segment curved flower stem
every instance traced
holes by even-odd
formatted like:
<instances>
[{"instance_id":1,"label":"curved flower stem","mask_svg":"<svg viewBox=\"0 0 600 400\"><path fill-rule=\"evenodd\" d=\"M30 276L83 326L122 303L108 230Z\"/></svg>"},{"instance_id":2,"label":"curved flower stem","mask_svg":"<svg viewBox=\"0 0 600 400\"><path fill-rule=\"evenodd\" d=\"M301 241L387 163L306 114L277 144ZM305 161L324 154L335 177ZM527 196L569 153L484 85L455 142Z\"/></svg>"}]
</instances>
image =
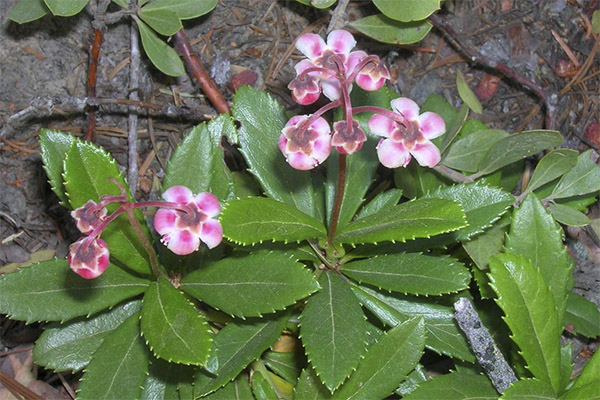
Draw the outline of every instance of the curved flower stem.
<instances>
[{"instance_id":1,"label":"curved flower stem","mask_svg":"<svg viewBox=\"0 0 600 400\"><path fill-rule=\"evenodd\" d=\"M347 78L347 82L352 82L365 66L370 63L376 63L379 61L379 57L378 57L374 55L369 55L359 62Z\"/></svg>"},{"instance_id":2,"label":"curved flower stem","mask_svg":"<svg viewBox=\"0 0 600 400\"><path fill-rule=\"evenodd\" d=\"M332 249L334 247L333 242L335 235L337 227L343 199L345 186L346 176L346 154L341 153L339 154L338 175L338 180L335 199L333 208L333 212L330 223L329 227L328 238L328 242Z\"/></svg>"},{"instance_id":3,"label":"curved flower stem","mask_svg":"<svg viewBox=\"0 0 600 400\"><path fill-rule=\"evenodd\" d=\"M154 249L135 214L135 208L127 206L122 206L132 227L137 234L141 241L144 248L148 255L151 268L152 272L157 279L160 275L165 275L165 271L162 270L159 264L157 255Z\"/></svg>"},{"instance_id":4,"label":"curved flower stem","mask_svg":"<svg viewBox=\"0 0 600 400\"><path fill-rule=\"evenodd\" d=\"M406 125L410 122L402 114L394 112L390 110L375 106L359 106L352 109L352 112L355 113L370 112L379 114L391 119L396 122Z\"/></svg>"}]
</instances>

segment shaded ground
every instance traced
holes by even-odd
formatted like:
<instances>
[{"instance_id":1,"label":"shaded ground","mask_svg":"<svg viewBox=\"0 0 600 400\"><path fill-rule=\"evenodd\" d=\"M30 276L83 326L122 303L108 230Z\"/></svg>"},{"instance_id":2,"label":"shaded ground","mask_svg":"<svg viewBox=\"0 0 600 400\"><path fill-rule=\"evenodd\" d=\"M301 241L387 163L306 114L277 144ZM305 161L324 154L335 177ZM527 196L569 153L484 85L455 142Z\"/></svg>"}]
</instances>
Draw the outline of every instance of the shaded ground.
<instances>
[{"instance_id":1,"label":"shaded ground","mask_svg":"<svg viewBox=\"0 0 600 400\"><path fill-rule=\"evenodd\" d=\"M565 146L581 150L600 147L598 134L584 132L598 118L600 105L600 75L597 51L600 46L589 32L590 11L598 8L598 0L520 0L448 0L441 17L450 23L469 46L495 61L502 62L556 96L555 125L565 138ZM214 12L185 26L194 47L228 99L232 96L231 77L247 69L257 74L253 86L271 91L289 107L293 107L287 88L297 56L291 52L293 40L311 24L317 32L324 33L331 13L312 10L293 1L245 0L221 0ZM65 256L68 244L75 237L70 220L48 187L38 151L38 130L44 126L80 135L85 131L86 120L83 114L62 115L58 107L52 113L15 124L0 141L0 266L28 260L31 255L44 258ZM37 97L53 99L81 98L86 95L87 49L91 35L90 18L85 14L67 19L50 17L22 26L9 22L5 17L14 0L1 0L0 5L1 24L0 29L0 127L13 114L25 108ZM396 47L381 44L358 35L359 46L379 54L389 63L393 78L390 84L395 90L421 102L431 93L439 93L455 106L460 104L455 85L456 70L462 70L471 86L490 99L483 101L484 113L479 118L491 127L513 132L544 127L544 116L539 99L523 88L505 79L498 80L492 71L471 67L435 29L417 46ZM144 58L140 89L142 100L154 103L184 105L198 111L190 118L155 117L151 122L141 112L139 130L139 198L156 196L165 161L176 145L192 126L217 114L202 95L198 95L188 78L172 79L159 74ZM129 26L123 23L109 28L101 52L97 92L99 97L124 99L128 96ZM600 295L599 250L588 230L571 231L571 246L578 259L576 290L597 302ZM96 142L111 152L125 170L127 164L126 108L107 105L97 113ZM38 325L28 326L2 318L0 322L0 354L17 346L29 346L39 333ZM369 1L351 2L343 16L346 22L374 13ZM580 369L597 344L581 343L575 349L580 355ZM44 372L39 378L57 384L62 377ZM590 212L598 219L600 212L597 203ZM588 68L577 76L577 71L588 64Z\"/></svg>"}]
</instances>

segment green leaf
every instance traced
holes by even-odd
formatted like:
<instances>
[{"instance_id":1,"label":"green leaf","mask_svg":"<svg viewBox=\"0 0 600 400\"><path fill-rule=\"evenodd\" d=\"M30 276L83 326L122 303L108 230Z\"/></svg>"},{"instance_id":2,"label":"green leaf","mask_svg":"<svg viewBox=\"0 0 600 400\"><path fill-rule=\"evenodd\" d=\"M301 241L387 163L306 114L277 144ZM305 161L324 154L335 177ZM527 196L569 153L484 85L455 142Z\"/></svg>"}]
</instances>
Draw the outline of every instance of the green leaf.
<instances>
[{"instance_id":1,"label":"green leaf","mask_svg":"<svg viewBox=\"0 0 600 400\"><path fill-rule=\"evenodd\" d=\"M139 18L134 17L139 30L143 48L146 54L152 63L158 70L167 75L177 77L185 74L185 69L183 63L173 48L169 46L163 41L143 22Z\"/></svg>"},{"instance_id":2,"label":"green leaf","mask_svg":"<svg viewBox=\"0 0 600 400\"><path fill-rule=\"evenodd\" d=\"M122 174L119 170L115 160L105 150L90 143L76 140L68 152L64 164L64 184L71 206L75 209L83 205L89 200L99 202L101 195L120 195L120 189L116 184L107 180L111 178L117 180L123 187L127 188ZM111 256L120 261L128 267L142 274L148 274L150 270L146 252L137 234L131 225L126 215L122 214L108 225L102 234L102 238L107 244L110 250ZM139 210L135 213L143 226L145 220ZM107 207L109 212L117 210L117 204L112 204ZM147 240L152 240L147 230ZM127 189L128 198L132 198Z\"/></svg>"},{"instance_id":3,"label":"green leaf","mask_svg":"<svg viewBox=\"0 0 600 400\"><path fill-rule=\"evenodd\" d=\"M213 343L214 350L211 354L211 358L218 358L218 368L214 377L202 372L198 372L195 379L195 397L203 396L220 388L232 380L251 362L259 358L262 353L275 342L287 324L288 314L284 312L276 315L244 321L233 321L229 323L217 334ZM208 364L213 363L210 359Z\"/></svg>"},{"instance_id":4,"label":"green leaf","mask_svg":"<svg viewBox=\"0 0 600 400\"><path fill-rule=\"evenodd\" d=\"M362 208L358 214L357 219L368 217L386 209L387 208L395 206L400 201L402 194L402 190L392 188L392 189L380 193Z\"/></svg>"},{"instance_id":5,"label":"green leaf","mask_svg":"<svg viewBox=\"0 0 600 400\"><path fill-rule=\"evenodd\" d=\"M149 358L150 354L141 336L139 328L139 314L134 314L106 337L104 341L95 353L85 371L78 389L78 399L132 399L140 397L142 386L148 372Z\"/></svg>"},{"instance_id":6,"label":"green leaf","mask_svg":"<svg viewBox=\"0 0 600 400\"><path fill-rule=\"evenodd\" d=\"M481 162L479 168L479 174L484 175L491 173L507 165L547 149L560 145L563 139L559 131L540 130L535 131L527 131L511 135L505 138L500 140L493 145Z\"/></svg>"},{"instance_id":7,"label":"green leaf","mask_svg":"<svg viewBox=\"0 0 600 400\"><path fill-rule=\"evenodd\" d=\"M277 145L282 130L288 119L282 107L266 93L247 86L243 86L235 92L232 110L233 117L242 125L239 129L239 141L240 149L252 173L259 182L268 196L275 200L288 204L313 217L318 217L315 202L315 195L311 180L310 173L293 169L286 162Z\"/></svg>"},{"instance_id":8,"label":"green leaf","mask_svg":"<svg viewBox=\"0 0 600 400\"><path fill-rule=\"evenodd\" d=\"M573 370L574 365L572 362L573 359L571 343L561 347L561 388L566 388L569 384Z\"/></svg>"},{"instance_id":9,"label":"green leaf","mask_svg":"<svg viewBox=\"0 0 600 400\"><path fill-rule=\"evenodd\" d=\"M527 192L535 190L561 176L572 168L576 164L577 160L578 152L574 150L564 149L558 149L552 151L547 154L539 161L526 189Z\"/></svg>"},{"instance_id":10,"label":"green leaf","mask_svg":"<svg viewBox=\"0 0 600 400\"><path fill-rule=\"evenodd\" d=\"M565 324L573 327L573 332L590 338L595 338L600 336L600 312L597 305L587 300L577 293L571 292L569 295L566 309L565 320Z\"/></svg>"},{"instance_id":11,"label":"green leaf","mask_svg":"<svg viewBox=\"0 0 600 400\"><path fill-rule=\"evenodd\" d=\"M440 9L441 0L421 0L417 1L411 0L373 0L373 2L378 9L389 18L400 21L406 22L423 20L428 17L436 11Z\"/></svg>"},{"instance_id":12,"label":"green leaf","mask_svg":"<svg viewBox=\"0 0 600 400\"><path fill-rule=\"evenodd\" d=\"M338 231L335 240L341 243L374 243L384 241L403 241L420 237L425 237L456 230L466 225L465 215L459 204L453 201L438 199L418 199L389 208L369 217L355 221Z\"/></svg>"},{"instance_id":13,"label":"green leaf","mask_svg":"<svg viewBox=\"0 0 600 400\"><path fill-rule=\"evenodd\" d=\"M211 400L254 400L250 387L244 375L240 375L237 379L227 384L222 388L213 393L212 393L202 398L204 399ZM180 396L181 399L185 399L186 397Z\"/></svg>"},{"instance_id":14,"label":"green leaf","mask_svg":"<svg viewBox=\"0 0 600 400\"><path fill-rule=\"evenodd\" d=\"M441 188L425 197L439 198L442 199L453 200L459 203L466 214L468 226L451 233L449 236L456 240L465 241L489 227L505 213L514 201L514 197L510 194L500 189L476 183L469 184L460 184Z\"/></svg>"},{"instance_id":15,"label":"green leaf","mask_svg":"<svg viewBox=\"0 0 600 400\"><path fill-rule=\"evenodd\" d=\"M452 308L419 298L413 298L396 294L389 295L380 293L368 288L354 285L352 288L362 305L374 314L380 321L389 326L393 327L414 317L423 317L425 321L426 335L426 347L438 353L470 362L474 362L475 358L462 332L458 327L454 319L454 312Z\"/></svg>"},{"instance_id":16,"label":"green leaf","mask_svg":"<svg viewBox=\"0 0 600 400\"><path fill-rule=\"evenodd\" d=\"M427 381L427 377L426 372L424 368L421 364L417 364L414 370L408 374L405 380L396 388L395 393L401 396L405 396L414 391L423 383Z\"/></svg>"},{"instance_id":17,"label":"green leaf","mask_svg":"<svg viewBox=\"0 0 600 400\"><path fill-rule=\"evenodd\" d=\"M260 242L264 240L275 241L298 241L308 239L325 237L327 232L322 223L314 218L284 203L264 197L248 197L243 199L230 201L223 209L220 220L223 226L224 236L231 240L245 245Z\"/></svg>"},{"instance_id":18,"label":"green leaf","mask_svg":"<svg viewBox=\"0 0 600 400\"><path fill-rule=\"evenodd\" d=\"M225 164L223 157L223 150L221 146L221 131L215 128L235 129L229 116L223 115L207 124L203 123L198 125L188 133L184 139L177 147L168 163L162 187L164 191L170 187L180 185L188 187L193 193L210 192L222 200L231 199L233 195L233 184L230 171Z\"/></svg>"},{"instance_id":19,"label":"green leaf","mask_svg":"<svg viewBox=\"0 0 600 400\"><path fill-rule=\"evenodd\" d=\"M494 256L490 261L490 284L498 296L497 303L505 314L504 320L513 333L511 337L521 350L519 353L525 361L529 370L536 378L551 385L555 392L560 391L560 347L559 343L561 332L552 294L540 270L524 257L510 253Z\"/></svg>"},{"instance_id":20,"label":"green leaf","mask_svg":"<svg viewBox=\"0 0 600 400\"><path fill-rule=\"evenodd\" d=\"M127 9L129 6L129 0L113 0L111 1L118 5L122 7L123 8Z\"/></svg>"},{"instance_id":21,"label":"green leaf","mask_svg":"<svg viewBox=\"0 0 600 400\"><path fill-rule=\"evenodd\" d=\"M46 15L49 11L45 4L42 0L20 0L12 6L8 13L8 18L13 21L17 23L22 24L36 20L41 18Z\"/></svg>"},{"instance_id":22,"label":"green leaf","mask_svg":"<svg viewBox=\"0 0 600 400\"><path fill-rule=\"evenodd\" d=\"M394 181L396 186L403 191L403 195L408 198L413 199L424 195L439 188L453 183L453 182L441 176L429 168L420 167L417 163L411 163L405 168L396 168L394 171Z\"/></svg>"},{"instance_id":23,"label":"green leaf","mask_svg":"<svg viewBox=\"0 0 600 400\"><path fill-rule=\"evenodd\" d=\"M295 0L298 2L302 4L307 5L314 7L318 9L323 9L328 8L336 2L336 0Z\"/></svg>"},{"instance_id":24,"label":"green leaf","mask_svg":"<svg viewBox=\"0 0 600 400\"><path fill-rule=\"evenodd\" d=\"M153 10L168 10L176 13L180 20L192 19L206 14L213 10L217 4L217 0L153 0L152 2L146 3L142 9L148 11Z\"/></svg>"},{"instance_id":25,"label":"green leaf","mask_svg":"<svg viewBox=\"0 0 600 400\"><path fill-rule=\"evenodd\" d=\"M450 168L462 171L471 172L476 172L479 168L480 163L492 146L497 142L509 136L508 132L501 130L483 130L472 133L458 140L451 145L447 153L442 160L442 164Z\"/></svg>"},{"instance_id":26,"label":"green leaf","mask_svg":"<svg viewBox=\"0 0 600 400\"><path fill-rule=\"evenodd\" d=\"M553 199L557 199L593 193L600 191L600 166L595 163L592 159L592 150L588 150L578 156L576 165L562 177L558 184L554 189L550 197Z\"/></svg>"},{"instance_id":27,"label":"green leaf","mask_svg":"<svg viewBox=\"0 0 600 400\"><path fill-rule=\"evenodd\" d=\"M84 9L87 4L88 4L89 0L44 0L46 5L53 15L58 16L67 17L72 16L77 14Z\"/></svg>"},{"instance_id":28,"label":"green leaf","mask_svg":"<svg viewBox=\"0 0 600 400\"><path fill-rule=\"evenodd\" d=\"M44 169L48 177L52 189L59 199L62 206L68 207L69 201L63 183L64 161L67 153L71 147L74 141L74 136L58 131L42 129L40 135L40 143L41 153Z\"/></svg>"},{"instance_id":29,"label":"green leaf","mask_svg":"<svg viewBox=\"0 0 600 400\"><path fill-rule=\"evenodd\" d=\"M543 400L550 400L558 398L552 387L548 383L534 379L524 379L513 383L500 397L501 400L529 400L533 398Z\"/></svg>"},{"instance_id":30,"label":"green leaf","mask_svg":"<svg viewBox=\"0 0 600 400\"><path fill-rule=\"evenodd\" d=\"M440 153L445 154L448 148L454 141L460 132L465 123L469 113L469 107L464 103L459 109L456 116L453 120L451 125L447 126L446 132L443 136L443 141L440 147Z\"/></svg>"},{"instance_id":31,"label":"green leaf","mask_svg":"<svg viewBox=\"0 0 600 400\"><path fill-rule=\"evenodd\" d=\"M375 147L375 141L368 141L361 151L347 158L346 165L346 176L344 190L344 194L338 220L338 229L344 227L355 216L356 212L364 200L364 197L374 178L376 170L379 164L376 154ZM330 156L327 166L326 199L327 221L331 222L331 215L333 211L336 194L339 164L337 151Z\"/></svg>"},{"instance_id":32,"label":"green leaf","mask_svg":"<svg viewBox=\"0 0 600 400\"><path fill-rule=\"evenodd\" d=\"M579 376L570 388L561 398L565 400L590 399L600 399L600 353L596 351Z\"/></svg>"},{"instance_id":33,"label":"green leaf","mask_svg":"<svg viewBox=\"0 0 600 400\"><path fill-rule=\"evenodd\" d=\"M600 10L595 10L592 15L591 21L593 33L600 34Z\"/></svg>"},{"instance_id":34,"label":"green leaf","mask_svg":"<svg viewBox=\"0 0 600 400\"><path fill-rule=\"evenodd\" d=\"M498 399L498 394L489 380L486 376L482 375L463 372L452 372L452 373L433 378L419 385L419 388L403 398L403 400L429 400L433 399L456 400L466 400L470 399L485 400L494 400Z\"/></svg>"},{"instance_id":35,"label":"green leaf","mask_svg":"<svg viewBox=\"0 0 600 400\"><path fill-rule=\"evenodd\" d=\"M149 283L147 280L141 279L127 273L115 265L111 265L100 277L87 281L71 271L66 260L56 259L21 269L17 272L0 276L0 313L7 314L13 319L23 320L29 323L36 321L66 321L79 316L90 315L144 292Z\"/></svg>"},{"instance_id":36,"label":"green leaf","mask_svg":"<svg viewBox=\"0 0 600 400\"><path fill-rule=\"evenodd\" d=\"M265 353L264 358L265 365L274 372L289 382L295 383L297 380L301 372L302 361L301 361L299 352L288 352L284 353L271 351Z\"/></svg>"},{"instance_id":37,"label":"green leaf","mask_svg":"<svg viewBox=\"0 0 600 400\"><path fill-rule=\"evenodd\" d=\"M300 263L292 259L285 252L261 252L240 257L231 257L223 259L206 267L193 272L181 280L181 289L193 296L224 312L241 317L250 317L281 310L318 290L319 286L312 273Z\"/></svg>"},{"instance_id":38,"label":"green leaf","mask_svg":"<svg viewBox=\"0 0 600 400\"><path fill-rule=\"evenodd\" d=\"M506 249L515 254L521 255L531 260L534 266L539 269L551 291L553 298L553 302L558 311L558 320L561 328L567 301L567 295L573 286L572 267L568 254L562 241L562 230L534 194L529 194L519 208L514 211L510 232L506 239Z\"/></svg>"},{"instance_id":39,"label":"green leaf","mask_svg":"<svg viewBox=\"0 0 600 400\"><path fill-rule=\"evenodd\" d=\"M473 111L478 114L482 114L482 106L476 96L470 88L466 81L464 76L460 70L457 70L456 80L456 84L458 92L460 97L469 107Z\"/></svg>"},{"instance_id":40,"label":"green leaf","mask_svg":"<svg viewBox=\"0 0 600 400\"><path fill-rule=\"evenodd\" d=\"M295 389L295 398L298 400L308 399L317 400L328 400L332 398L332 395L327 388L323 385L313 368L307 367L302 371Z\"/></svg>"},{"instance_id":41,"label":"green leaf","mask_svg":"<svg viewBox=\"0 0 600 400\"><path fill-rule=\"evenodd\" d=\"M141 302L137 300L116 307L112 310L101 313L91 318L79 318L64 324L52 323L44 327L44 332L36 342L33 353L35 363L56 371L78 371L87 366L91 359L93 354L101 344L106 336L115 330L128 318L141 309Z\"/></svg>"},{"instance_id":42,"label":"green leaf","mask_svg":"<svg viewBox=\"0 0 600 400\"><path fill-rule=\"evenodd\" d=\"M178 384L187 384L192 385L194 369L192 367L168 362L161 359L151 358L148 374L143 385L143 390L141 395L141 399L148 400L170 400L174 399L178 400L180 397L178 390Z\"/></svg>"},{"instance_id":43,"label":"green leaf","mask_svg":"<svg viewBox=\"0 0 600 400\"><path fill-rule=\"evenodd\" d=\"M550 203L548 206L548 210L552 215L556 221L565 225L570 226L580 227L590 224L590 219L586 215L572 207L557 203Z\"/></svg>"},{"instance_id":44,"label":"green leaf","mask_svg":"<svg viewBox=\"0 0 600 400\"><path fill-rule=\"evenodd\" d=\"M464 248L479 270L487 270L490 257L501 252L504 243L505 233L505 229L503 225L499 223L495 224L489 229L473 238L469 241L463 243L463 248Z\"/></svg>"},{"instance_id":45,"label":"green leaf","mask_svg":"<svg viewBox=\"0 0 600 400\"><path fill-rule=\"evenodd\" d=\"M350 24L351 27L368 36L380 42L391 44L410 44L418 42L424 38L433 26L426 20L410 22L400 22L387 17L381 14L377 14L359 19Z\"/></svg>"},{"instance_id":46,"label":"green leaf","mask_svg":"<svg viewBox=\"0 0 600 400\"><path fill-rule=\"evenodd\" d=\"M147 9L147 7L142 7L138 14L141 19L150 27L160 34L166 36L174 35L178 31L183 28L181 21L174 11L166 9Z\"/></svg>"},{"instance_id":47,"label":"green leaf","mask_svg":"<svg viewBox=\"0 0 600 400\"><path fill-rule=\"evenodd\" d=\"M432 256L415 253L400 253L402 254L383 255L363 260L356 261L342 265L340 271L351 278L388 290L403 293L409 293L419 295L437 295L456 292L467 288L471 277L469 271L459 262L449 257L442 257Z\"/></svg>"},{"instance_id":48,"label":"green leaf","mask_svg":"<svg viewBox=\"0 0 600 400\"><path fill-rule=\"evenodd\" d=\"M261 373L257 372L252 375L252 390L254 397L258 400L278 400L279 396L268 380L261 374Z\"/></svg>"},{"instance_id":49,"label":"green leaf","mask_svg":"<svg viewBox=\"0 0 600 400\"><path fill-rule=\"evenodd\" d=\"M382 399L391 394L406 377L408 373L414 369L423 353L425 338L425 325L422 318L413 318L403 323L398 325L387 332L373 345L369 348L366 354L359 364L357 369L346 383L334 394L333 399Z\"/></svg>"},{"instance_id":50,"label":"green leaf","mask_svg":"<svg viewBox=\"0 0 600 400\"><path fill-rule=\"evenodd\" d=\"M319 280L322 289L308 299L305 307L300 317L300 335L308 358L321 380L331 392L338 388L357 366L361 356L364 354L367 328L365 318L358 301L348 284L338 275L330 271L324 271Z\"/></svg>"},{"instance_id":51,"label":"green leaf","mask_svg":"<svg viewBox=\"0 0 600 400\"><path fill-rule=\"evenodd\" d=\"M203 315L199 313L191 302L164 277L160 277L157 281L152 283L147 290L144 296L141 314L141 331L149 346L156 356L170 362L198 365L205 365L210 354L212 338L212 332Z\"/></svg>"}]
</instances>

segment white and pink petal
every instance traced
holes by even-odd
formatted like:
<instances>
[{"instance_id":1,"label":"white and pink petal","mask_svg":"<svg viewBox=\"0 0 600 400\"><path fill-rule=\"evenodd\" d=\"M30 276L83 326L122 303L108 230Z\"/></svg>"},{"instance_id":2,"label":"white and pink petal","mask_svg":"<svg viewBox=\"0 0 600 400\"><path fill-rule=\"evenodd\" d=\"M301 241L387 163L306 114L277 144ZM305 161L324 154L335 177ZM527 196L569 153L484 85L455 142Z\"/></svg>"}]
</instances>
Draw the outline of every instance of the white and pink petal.
<instances>
[{"instance_id":1,"label":"white and pink petal","mask_svg":"<svg viewBox=\"0 0 600 400\"><path fill-rule=\"evenodd\" d=\"M401 114L410 121L414 121L418 118L420 109L416 102L411 99L405 97L401 97L391 101L391 105L394 111Z\"/></svg>"},{"instance_id":2,"label":"white and pink petal","mask_svg":"<svg viewBox=\"0 0 600 400\"><path fill-rule=\"evenodd\" d=\"M436 165L440 162L441 158L440 152L438 148L431 142L427 141L428 142L420 143L416 144L410 152L421 166L432 167Z\"/></svg>"},{"instance_id":3,"label":"white and pink petal","mask_svg":"<svg viewBox=\"0 0 600 400\"><path fill-rule=\"evenodd\" d=\"M441 116L435 113L431 112L426 112L418 116L418 122L420 130L424 137L428 139L433 139L439 137L445 133L445 123Z\"/></svg>"},{"instance_id":4,"label":"white and pink petal","mask_svg":"<svg viewBox=\"0 0 600 400\"><path fill-rule=\"evenodd\" d=\"M389 168L405 167L411 161L411 155L401 142L395 142L390 139L382 139L377 146L377 152L380 162L385 166Z\"/></svg>"},{"instance_id":5,"label":"white and pink petal","mask_svg":"<svg viewBox=\"0 0 600 400\"><path fill-rule=\"evenodd\" d=\"M162 241L173 253L180 255L187 255L192 253L198 249L200 245L200 241L199 237L186 230L180 231L174 231L168 234L163 236Z\"/></svg>"},{"instance_id":6,"label":"white and pink petal","mask_svg":"<svg viewBox=\"0 0 600 400\"><path fill-rule=\"evenodd\" d=\"M320 56L326 48L327 46L325 42L319 35L312 33L307 33L300 36L297 40L295 45L298 50L310 59L314 59Z\"/></svg>"},{"instance_id":7,"label":"white and pink petal","mask_svg":"<svg viewBox=\"0 0 600 400\"><path fill-rule=\"evenodd\" d=\"M220 244L223 238L223 232L221 224L217 220L209 219L203 223L199 238L210 249L214 248Z\"/></svg>"},{"instance_id":8,"label":"white and pink petal","mask_svg":"<svg viewBox=\"0 0 600 400\"><path fill-rule=\"evenodd\" d=\"M389 137L396 128L396 122L389 118L380 114L375 114L369 119L368 126L372 134L379 136L385 137Z\"/></svg>"},{"instance_id":9,"label":"white and pink petal","mask_svg":"<svg viewBox=\"0 0 600 400\"><path fill-rule=\"evenodd\" d=\"M164 235L177 230L178 211L171 209L167 209L161 208L155 214L153 223L154 227L158 234Z\"/></svg>"},{"instance_id":10,"label":"white and pink petal","mask_svg":"<svg viewBox=\"0 0 600 400\"><path fill-rule=\"evenodd\" d=\"M193 201L194 196L190 189L184 186L173 186L169 188L164 192L162 196L165 201L181 204L186 204Z\"/></svg>"},{"instance_id":11,"label":"white and pink petal","mask_svg":"<svg viewBox=\"0 0 600 400\"><path fill-rule=\"evenodd\" d=\"M195 196L194 202L200 211L204 213L207 217L211 218L218 215L221 209L218 199L215 195L206 192L202 192Z\"/></svg>"},{"instance_id":12,"label":"white and pink petal","mask_svg":"<svg viewBox=\"0 0 600 400\"><path fill-rule=\"evenodd\" d=\"M327 41L327 46L336 53L341 54L349 54L352 49L356 46L356 41L351 33L347 31L343 30L334 30L328 34Z\"/></svg>"}]
</instances>

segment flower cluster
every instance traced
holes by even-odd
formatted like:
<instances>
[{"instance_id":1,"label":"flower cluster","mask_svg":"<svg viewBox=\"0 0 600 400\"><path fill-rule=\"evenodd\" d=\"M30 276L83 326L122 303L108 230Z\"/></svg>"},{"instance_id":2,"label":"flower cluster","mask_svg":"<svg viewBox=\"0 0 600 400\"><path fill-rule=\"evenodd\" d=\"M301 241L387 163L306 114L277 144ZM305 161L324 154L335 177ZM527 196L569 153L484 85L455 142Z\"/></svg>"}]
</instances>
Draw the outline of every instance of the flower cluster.
<instances>
[{"instance_id":1,"label":"flower cluster","mask_svg":"<svg viewBox=\"0 0 600 400\"><path fill-rule=\"evenodd\" d=\"M430 140L445 133L445 125L443 119L435 113L427 112L419 115L419 107L412 99L398 98L391 102L392 111L372 106L351 107L349 94L354 83L364 90L373 91L380 89L390 77L389 71L377 56L368 54L363 51L352 51L357 42L348 31L335 30L328 35L326 43L320 36L310 33L299 36L295 47L307 57L295 65L297 76L288 84L293 100L302 105L315 103L322 94L331 101L312 114L296 116L289 120L283 129L278 143L281 151L292 168L308 171L325 161L333 148L342 154L354 154L368 138L352 115L362 112L376 113L367 124L372 134L382 137L377 147L377 153L380 161L385 167L394 168L407 165L413 156L421 166L434 167L440 160L439 150ZM343 120L333 123L333 131L322 116L325 112L338 107L343 111Z\"/></svg>"},{"instance_id":2,"label":"flower cluster","mask_svg":"<svg viewBox=\"0 0 600 400\"><path fill-rule=\"evenodd\" d=\"M109 223L127 211L145 207L159 207L154 219L154 226L157 232L162 236L161 240L170 250L179 255L185 255L190 254L199 249L201 243L205 243L210 250L222 242L223 235L222 228L219 222L215 217L220 213L220 206L217 198L209 193L202 193L195 195L185 186L173 186L163 193L164 201L130 202L123 187L115 181L121 189L121 196L103 196L99 204L91 200L82 206L71 212L77 227L85 236L73 243L69 249L68 261L71 269L86 280L98 277L108 268L110 254L106 242L99 237ZM111 203L116 203L120 205L118 209L109 215L105 206Z\"/></svg>"}]
</instances>

